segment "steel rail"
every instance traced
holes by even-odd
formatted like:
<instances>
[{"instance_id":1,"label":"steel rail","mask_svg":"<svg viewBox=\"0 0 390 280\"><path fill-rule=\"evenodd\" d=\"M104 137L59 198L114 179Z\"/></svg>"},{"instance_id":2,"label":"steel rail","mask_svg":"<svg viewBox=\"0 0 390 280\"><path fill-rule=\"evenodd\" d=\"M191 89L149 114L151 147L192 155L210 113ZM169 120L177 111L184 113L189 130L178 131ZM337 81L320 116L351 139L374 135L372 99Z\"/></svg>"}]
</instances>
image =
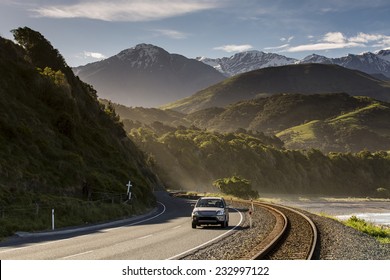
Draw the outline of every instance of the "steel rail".
<instances>
[{"instance_id":1,"label":"steel rail","mask_svg":"<svg viewBox=\"0 0 390 280\"><path fill-rule=\"evenodd\" d=\"M276 205L260 202L258 202L254 203L258 206L276 207L280 209L284 209L288 211L290 211L298 215L304 219L309 225L311 229L312 239L311 237L310 249L306 254L306 260L309 260L313 258L314 253L317 243L318 237L318 233L317 228L312 220L307 216L301 212L295 209L282 205ZM278 247L276 243L274 248Z\"/></svg>"}]
</instances>

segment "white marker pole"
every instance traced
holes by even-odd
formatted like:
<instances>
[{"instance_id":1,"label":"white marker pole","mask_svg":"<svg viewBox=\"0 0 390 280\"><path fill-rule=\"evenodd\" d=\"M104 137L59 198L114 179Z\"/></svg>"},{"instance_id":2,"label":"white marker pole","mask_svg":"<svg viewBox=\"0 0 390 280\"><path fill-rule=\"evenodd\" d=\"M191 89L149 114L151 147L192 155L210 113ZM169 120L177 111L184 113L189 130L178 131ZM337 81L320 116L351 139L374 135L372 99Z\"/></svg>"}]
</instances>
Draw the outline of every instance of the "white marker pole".
<instances>
[{"instance_id":1,"label":"white marker pole","mask_svg":"<svg viewBox=\"0 0 390 280\"><path fill-rule=\"evenodd\" d=\"M130 179L127 185L125 185L129 188L127 188L127 192L128 200L132 199L131 198L131 189L132 185Z\"/></svg>"},{"instance_id":2,"label":"white marker pole","mask_svg":"<svg viewBox=\"0 0 390 280\"><path fill-rule=\"evenodd\" d=\"M54 209L52 209L52 230L56 229L55 228L55 221L54 218L55 220L54 215Z\"/></svg>"}]
</instances>

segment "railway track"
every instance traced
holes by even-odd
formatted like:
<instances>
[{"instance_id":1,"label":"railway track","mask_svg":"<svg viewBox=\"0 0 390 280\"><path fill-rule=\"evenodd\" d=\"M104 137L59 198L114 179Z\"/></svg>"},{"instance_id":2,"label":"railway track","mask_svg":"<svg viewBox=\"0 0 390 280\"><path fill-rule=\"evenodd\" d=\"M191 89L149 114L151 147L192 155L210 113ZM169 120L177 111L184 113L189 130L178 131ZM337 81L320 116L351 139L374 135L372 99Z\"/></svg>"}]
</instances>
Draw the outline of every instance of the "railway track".
<instances>
[{"instance_id":1,"label":"railway track","mask_svg":"<svg viewBox=\"0 0 390 280\"><path fill-rule=\"evenodd\" d=\"M313 256L317 241L317 230L315 224L306 216L302 213L288 207L278 205L272 205L264 203L254 203L255 208L260 207L264 208L271 212L276 217L276 223L274 228L267 238L262 241L254 250L255 253L252 255L251 259L256 260L262 259L289 260L309 260L313 258Z\"/></svg>"},{"instance_id":2,"label":"railway track","mask_svg":"<svg viewBox=\"0 0 390 280\"><path fill-rule=\"evenodd\" d=\"M193 253L187 255L182 259L224 259L279 260L308 260L313 258L317 242L317 230L315 224L306 216L302 213L289 207L259 202L253 202L254 211L252 216L254 225L251 229L249 225L249 211L252 207L251 202L244 200L231 200L230 204L240 211L245 213L246 219L240 227L241 229L235 232L230 236L220 240L209 246L204 247Z\"/></svg>"}]
</instances>

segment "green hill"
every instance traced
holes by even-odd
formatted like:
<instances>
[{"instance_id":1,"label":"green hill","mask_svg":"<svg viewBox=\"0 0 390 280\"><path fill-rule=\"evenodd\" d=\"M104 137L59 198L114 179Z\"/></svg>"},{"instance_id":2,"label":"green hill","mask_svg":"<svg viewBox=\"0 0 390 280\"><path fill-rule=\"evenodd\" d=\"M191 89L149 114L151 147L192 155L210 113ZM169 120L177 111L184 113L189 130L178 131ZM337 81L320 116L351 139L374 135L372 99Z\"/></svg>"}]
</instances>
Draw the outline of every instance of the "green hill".
<instances>
[{"instance_id":1,"label":"green hill","mask_svg":"<svg viewBox=\"0 0 390 280\"><path fill-rule=\"evenodd\" d=\"M310 95L296 94L282 94L234 103L224 108L213 107L201 110L188 114L178 113L168 110L137 108L128 108L114 104L115 110L119 113L127 131L139 127L143 124L152 125L155 121L162 124L153 124L154 130L165 125L176 127L181 126L193 126L211 131L226 132L246 131L261 132L267 135L276 135L285 143L285 147L291 149L307 149L314 148L326 152L358 152L365 149L371 151L390 150L390 104L367 97L356 97L343 93L336 94L314 94Z\"/></svg>"},{"instance_id":2,"label":"green hill","mask_svg":"<svg viewBox=\"0 0 390 280\"><path fill-rule=\"evenodd\" d=\"M315 94L311 95L293 94L282 94L269 97L235 103L223 108L209 108L186 115L185 119L200 127L223 132L233 132L241 128L250 131L261 131L271 135L275 134L285 143L285 147L291 149L306 149L315 148L327 152L335 151L344 152L356 152L366 149L371 151L386 150L390 149L390 104L365 97L355 97L344 94Z\"/></svg>"},{"instance_id":3,"label":"green hill","mask_svg":"<svg viewBox=\"0 0 390 280\"><path fill-rule=\"evenodd\" d=\"M119 118L113 110L100 104L92 87L80 81L66 64L63 58L41 34L26 27L13 30L15 38L19 45L0 37L0 206L2 212L0 218L0 235L7 235L17 230L38 230L50 228L49 214L50 208L56 208L58 227L106 220L130 215L143 210L154 204L152 187L158 184L155 176L148 167L143 154L127 137ZM133 183L135 199L131 205L122 204L126 193L125 185L130 179Z\"/></svg>"},{"instance_id":4,"label":"green hill","mask_svg":"<svg viewBox=\"0 0 390 280\"><path fill-rule=\"evenodd\" d=\"M321 120L311 121L311 122L289 128L278 133L277 136L284 141L286 147L292 149L302 149L317 148L326 151L341 151L382 150L388 150L390 146L390 104L362 98L370 102L365 106L334 117Z\"/></svg>"},{"instance_id":5,"label":"green hill","mask_svg":"<svg viewBox=\"0 0 390 280\"><path fill-rule=\"evenodd\" d=\"M249 72L235 76L203 90L187 98L182 99L162 107L164 109L170 109L182 112L193 112L212 107L224 107L235 102L283 93L313 94L342 92L357 96L368 96L379 100L390 101L390 84L358 71L348 69L335 65L313 64L301 64L266 68Z\"/></svg>"}]
</instances>

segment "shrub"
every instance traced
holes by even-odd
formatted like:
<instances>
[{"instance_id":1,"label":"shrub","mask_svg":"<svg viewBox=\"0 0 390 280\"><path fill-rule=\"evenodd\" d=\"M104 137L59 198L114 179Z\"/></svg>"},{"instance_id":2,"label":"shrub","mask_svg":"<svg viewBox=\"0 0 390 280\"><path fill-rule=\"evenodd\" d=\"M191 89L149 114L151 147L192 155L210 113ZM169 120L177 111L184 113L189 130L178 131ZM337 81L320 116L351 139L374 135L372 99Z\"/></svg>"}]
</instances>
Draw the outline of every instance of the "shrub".
<instances>
[{"instance_id":1,"label":"shrub","mask_svg":"<svg viewBox=\"0 0 390 280\"><path fill-rule=\"evenodd\" d=\"M387 229L380 226L375 225L366 221L355 216L351 216L346 222L344 222L346 225L356 229L369 235L374 237L379 241L383 243L390 243L390 229Z\"/></svg>"}]
</instances>

